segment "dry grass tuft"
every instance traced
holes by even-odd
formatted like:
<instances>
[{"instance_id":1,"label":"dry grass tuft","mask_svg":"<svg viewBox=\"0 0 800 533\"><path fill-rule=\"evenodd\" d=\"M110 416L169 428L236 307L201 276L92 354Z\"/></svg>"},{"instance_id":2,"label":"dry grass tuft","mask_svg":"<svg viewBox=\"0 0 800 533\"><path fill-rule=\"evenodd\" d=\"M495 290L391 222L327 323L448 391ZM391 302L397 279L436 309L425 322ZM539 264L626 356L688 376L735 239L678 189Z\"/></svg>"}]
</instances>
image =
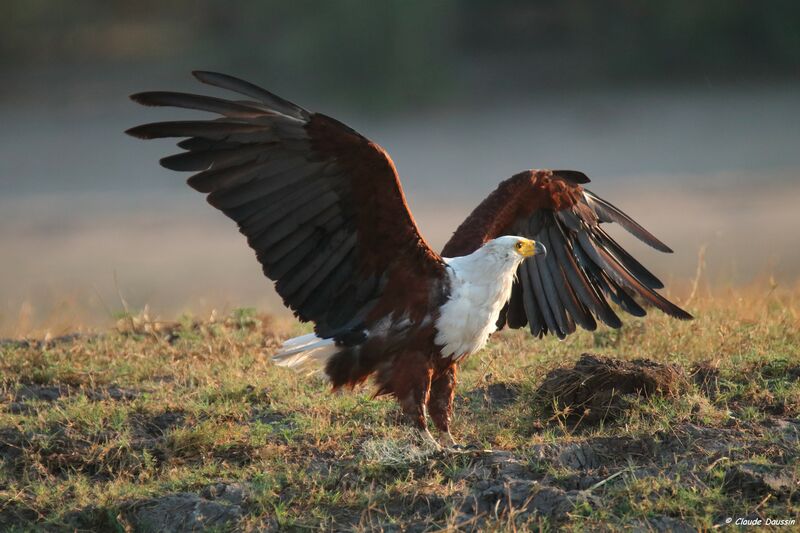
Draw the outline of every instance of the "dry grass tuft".
<instances>
[{"instance_id":1,"label":"dry grass tuft","mask_svg":"<svg viewBox=\"0 0 800 533\"><path fill-rule=\"evenodd\" d=\"M418 437L409 433L399 438L374 438L366 440L362 445L363 458L368 462L387 467L399 468L422 464L439 451L430 443L417 443Z\"/></svg>"}]
</instances>

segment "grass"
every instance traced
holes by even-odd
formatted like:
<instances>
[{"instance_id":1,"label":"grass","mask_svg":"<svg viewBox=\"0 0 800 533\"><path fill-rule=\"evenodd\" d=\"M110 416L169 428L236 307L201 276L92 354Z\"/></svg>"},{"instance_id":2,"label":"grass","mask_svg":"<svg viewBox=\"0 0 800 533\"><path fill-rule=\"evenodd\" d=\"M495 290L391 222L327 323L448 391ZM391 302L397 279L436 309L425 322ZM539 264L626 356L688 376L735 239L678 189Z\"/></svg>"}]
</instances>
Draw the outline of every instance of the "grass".
<instances>
[{"instance_id":1,"label":"grass","mask_svg":"<svg viewBox=\"0 0 800 533\"><path fill-rule=\"evenodd\" d=\"M697 300L690 307L697 320L679 323L654 312L644 320L629 320L621 331L580 332L563 341L531 339L525 332L502 332L461 367L453 432L460 440L493 449L494 453L439 454L416 446L393 401L372 398L368 386L346 394L332 394L318 375L302 376L272 365L268 357L284 337L304 331L299 325L279 322L240 309L227 318L199 321L187 316L168 324L151 321L146 315L120 317L117 328L103 334L42 344L1 344L0 351L0 530L146 530L139 508L160 504L166 495L201 495L209 510L233 513L207 526L221 530L257 530L261 528L352 530L518 530L662 528L713 528L729 517L798 518L800 379L800 292L751 288ZM682 395L635 397L621 417L588 425L541 398L536 391L550 369L572 365L585 351L625 360L640 358L682 366L688 385ZM219 486L236 488L242 494L231 500L214 499L207 491ZM773 478L746 478L752 468L768 469Z\"/></svg>"}]
</instances>

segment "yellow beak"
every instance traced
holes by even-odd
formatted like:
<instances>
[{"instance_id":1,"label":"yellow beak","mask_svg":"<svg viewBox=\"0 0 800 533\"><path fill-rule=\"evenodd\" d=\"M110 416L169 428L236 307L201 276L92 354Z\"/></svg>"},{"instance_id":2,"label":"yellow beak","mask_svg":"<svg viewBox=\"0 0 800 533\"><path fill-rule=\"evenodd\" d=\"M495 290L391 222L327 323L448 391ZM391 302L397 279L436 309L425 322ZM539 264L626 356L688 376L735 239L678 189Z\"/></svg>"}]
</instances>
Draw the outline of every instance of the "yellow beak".
<instances>
[{"instance_id":1,"label":"yellow beak","mask_svg":"<svg viewBox=\"0 0 800 533\"><path fill-rule=\"evenodd\" d=\"M533 240L525 240L519 242L517 250L524 257L530 257L536 255L546 255L547 251L545 247L540 243Z\"/></svg>"}]
</instances>

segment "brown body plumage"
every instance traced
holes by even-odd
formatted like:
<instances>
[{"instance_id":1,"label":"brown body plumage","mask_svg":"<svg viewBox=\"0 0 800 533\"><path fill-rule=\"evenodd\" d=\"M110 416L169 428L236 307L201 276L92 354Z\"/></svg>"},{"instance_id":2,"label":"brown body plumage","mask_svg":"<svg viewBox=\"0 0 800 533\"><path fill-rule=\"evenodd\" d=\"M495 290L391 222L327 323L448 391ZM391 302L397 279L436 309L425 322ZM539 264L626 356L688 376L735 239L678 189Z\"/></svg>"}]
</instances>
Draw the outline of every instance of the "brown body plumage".
<instances>
[{"instance_id":1,"label":"brown body plumage","mask_svg":"<svg viewBox=\"0 0 800 533\"><path fill-rule=\"evenodd\" d=\"M218 113L219 120L163 122L134 127L127 132L140 138L179 137L186 152L162 159L162 166L176 170L197 172L187 183L207 196L209 202L236 222L287 306L302 320L315 323L315 336L289 341L297 343L287 353L293 357L319 354L334 388L351 387L374 375L378 394L393 394L417 428L426 429L426 410L437 427L448 435L458 363L466 353L443 357L438 326L444 304L452 299L454 267L445 258L469 256L494 239L508 235L543 243L551 253L521 262L507 301L497 317L497 327L529 327L535 336L553 333L562 337L574 331L576 324L594 330L596 318L615 328L621 321L605 300L609 298L637 317L645 312L638 299L681 319L690 316L654 292L662 284L603 231L601 222L617 222L648 244L666 252L668 248L616 208L583 189L589 178L577 171L524 171L501 183L459 227L439 256L423 239L408 208L394 164L382 148L331 117L310 112L242 80L216 73L196 72L199 81L246 95L250 100L238 101L170 92L140 93L131 98L146 105L183 107Z\"/></svg>"}]
</instances>

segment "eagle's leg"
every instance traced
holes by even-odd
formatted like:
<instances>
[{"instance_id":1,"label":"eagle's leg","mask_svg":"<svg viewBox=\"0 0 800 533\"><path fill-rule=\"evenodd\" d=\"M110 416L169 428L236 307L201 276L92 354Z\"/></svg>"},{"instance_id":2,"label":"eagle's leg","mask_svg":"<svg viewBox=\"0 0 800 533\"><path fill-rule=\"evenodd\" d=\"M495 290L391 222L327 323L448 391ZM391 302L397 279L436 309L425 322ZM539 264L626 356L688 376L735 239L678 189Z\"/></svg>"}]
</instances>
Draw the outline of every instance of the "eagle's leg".
<instances>
[{"instance_id":1,"label":"eagle's leg","mask_svg":"<svg viewBox=\"0 0 800 533\"><path fill-rule=\"evenodd\" d=\"M400 404L402 410L409 422L419 431L421 439L439 449L439 444L429 432L427 424L427 411L426 406L428 402L433 372L429 360L420 353L410 353L400 359L402 365L394 365L387 383L383 387L392 392Z\"/></svg>"},{"instance_id":2,"label":"eagle's leg","mask_svg":"<svg viewBox=\"0 0 800 533\"><path fill-rule=\"evenodd\" d=\"M446 446L455 447L457 444L452 435L449 428L451 419L456 382L456 377L457 371L455 362L451 362L447 367L441 370L431 383L430 395L428 401L428 410L434 424L439 431L441 439Z\"/></svg>"}]
</instances>

